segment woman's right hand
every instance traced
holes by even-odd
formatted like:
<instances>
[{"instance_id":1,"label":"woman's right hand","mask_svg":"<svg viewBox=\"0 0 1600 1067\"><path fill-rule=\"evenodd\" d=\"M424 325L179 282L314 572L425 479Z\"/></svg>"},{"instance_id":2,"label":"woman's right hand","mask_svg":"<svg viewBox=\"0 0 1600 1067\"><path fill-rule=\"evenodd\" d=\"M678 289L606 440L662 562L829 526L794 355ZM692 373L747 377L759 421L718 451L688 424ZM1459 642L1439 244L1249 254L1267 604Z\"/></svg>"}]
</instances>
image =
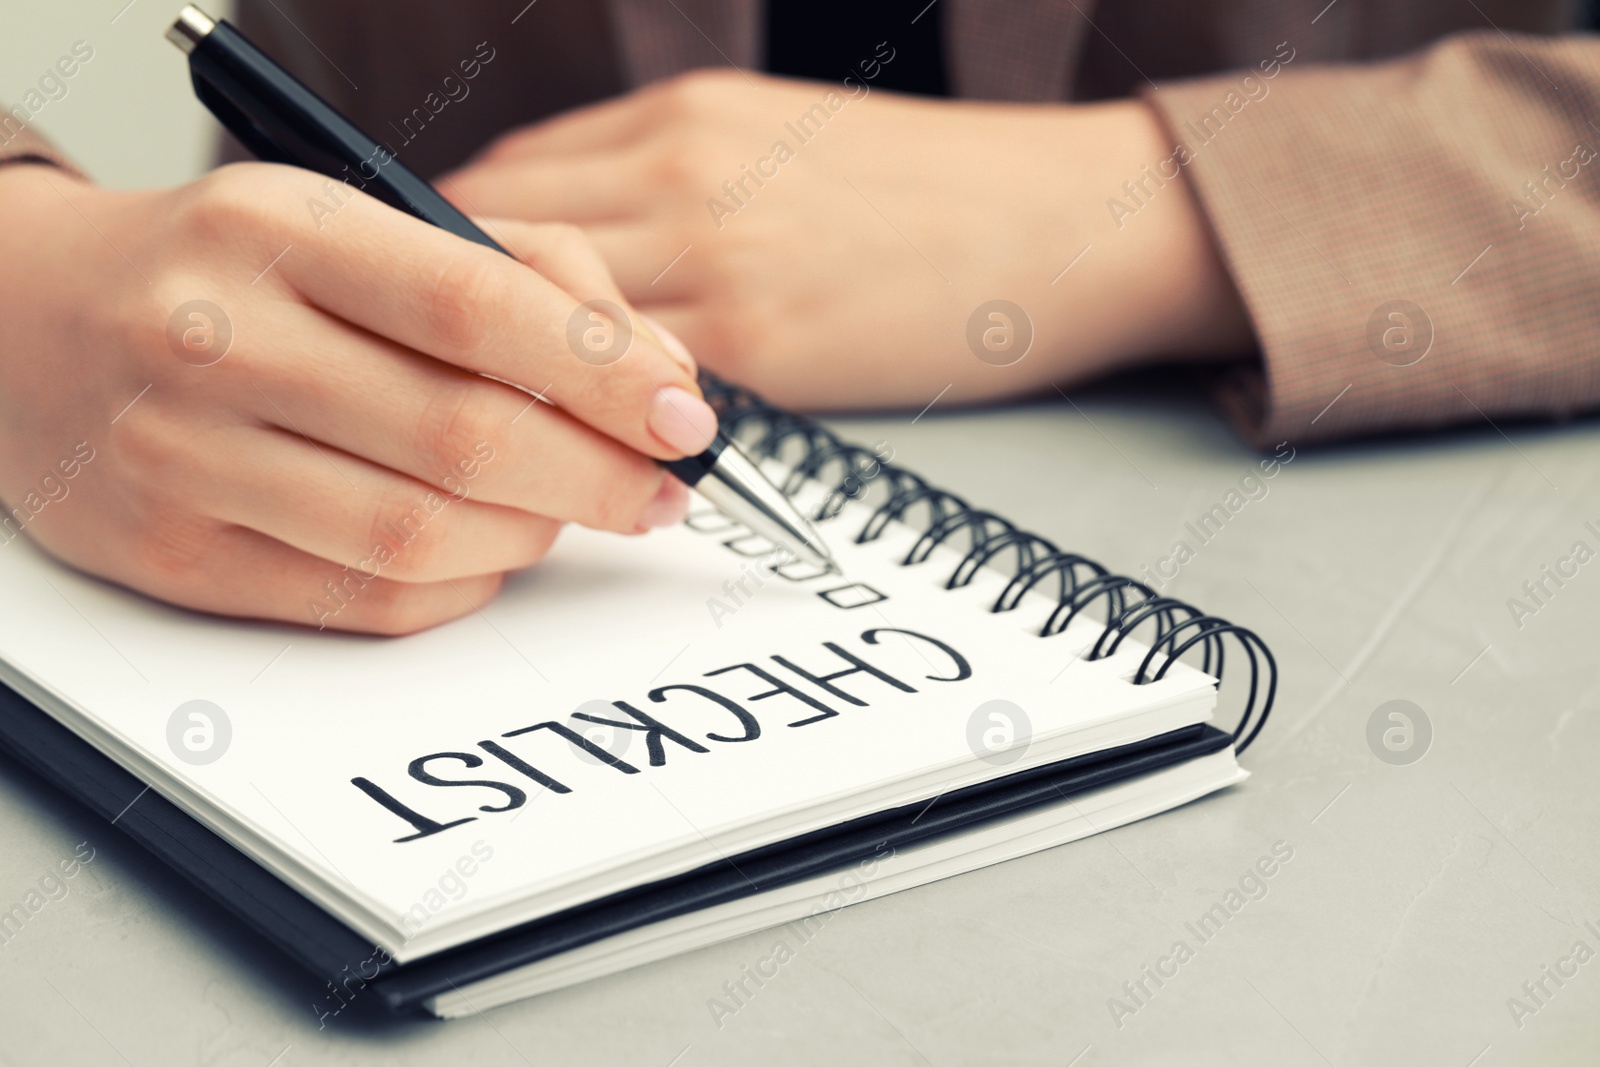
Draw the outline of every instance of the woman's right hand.
<instances>
[{"instance_id":1,"label":"woman's right hand","mask_svg":"<svg viewBox=\"0 0 1600 1067\"><path fill-rule=\"evenodd\" d=\"M41 164L0 166L0 319L7 327L0 367L0 547L23 530L59 560L164 600L217 613L384 634L415 631L474 610L494 596L506 574L539 560L565 521L628 534L681 520L688 492L646 457L673 459L702 450L716 428L685 350L640 323L581 234L571 226L479 222L523 263L444 232L304 170L264 164L230 165L176 191L105 191ZM616 323L579 306L597 299L623 309ZM635 334L622 359L609 356L631 327Z\"/></svg>"}]
</instances>

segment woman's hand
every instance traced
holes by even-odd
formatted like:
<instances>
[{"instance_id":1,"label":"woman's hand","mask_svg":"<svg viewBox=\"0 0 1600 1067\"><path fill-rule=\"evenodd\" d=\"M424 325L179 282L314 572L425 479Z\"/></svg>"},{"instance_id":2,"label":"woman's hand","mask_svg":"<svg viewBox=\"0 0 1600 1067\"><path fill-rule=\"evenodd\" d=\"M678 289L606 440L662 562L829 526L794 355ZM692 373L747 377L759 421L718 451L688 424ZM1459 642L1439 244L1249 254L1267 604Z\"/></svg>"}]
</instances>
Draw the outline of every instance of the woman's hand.
<instances>
[{"instance_id":1,"label":"woman's hand","mask_svg":"<svg viewBox=\"0 0 1600 1067\"><path fill-rule=\"evenodd\" d=\"M484 222L525 264L447 234L341 185L293 168L250 164L225 168L180 190L129 193L100 190L42 165L0 167L0 319L7 327L0 373L0 549L23 531L63 561L168 601L215 612L360 631L410 632L474 610L495 595L506 573L536 562L568 521L628 534L681 519L687 492L646 457L675 458L702 449L716 425L680 344L670 350L629 312L596 253L571 226ZM624 306L616 322L579 304L594 299Z\"/></svg>"},{"instance_id":2,"label":"woman's hand","mask_svg":"<svg viewBox=\"0 0 1600 1067\"><path fill-rule=\"evenodd\" d=\"M703 363L785 403L826 407L922 406L952 383L951 399L979 399L1067 384L1148 358L1217 356L1250 347L1250 327L1181 173L1158 184L1145 175L1174 150L1151 110L1136 102L1083 106L1005 105L927 100L870 90L870 81L846 85L790 81L731 71L694 73L510 134L439 186L464 209L537 221L564 220L584 227L633 303L680 335ZM1126 181L1143 182L1148 194L1130 201ZM1111 198L1139 206L1132 215L1111 211Z\"/></svg>"}]
</instances>

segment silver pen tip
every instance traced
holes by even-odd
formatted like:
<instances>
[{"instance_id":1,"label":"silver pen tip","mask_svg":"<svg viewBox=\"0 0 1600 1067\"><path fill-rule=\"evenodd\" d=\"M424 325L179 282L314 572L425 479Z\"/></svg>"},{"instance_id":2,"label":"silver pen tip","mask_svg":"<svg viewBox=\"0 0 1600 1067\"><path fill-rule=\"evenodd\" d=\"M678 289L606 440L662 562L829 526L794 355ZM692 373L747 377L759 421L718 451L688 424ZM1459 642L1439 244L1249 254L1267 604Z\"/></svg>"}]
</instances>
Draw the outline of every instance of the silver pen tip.
<instances>
[{"instance_id":1,"label":"silver pen tip","mask_svg":"<svg viewBox=\"0 0 1600 1067\"><path fill-rule=\"evenodd\" d=\"M838 572L838 567L821 536L810 521L759 469L732 441L724 443L715 463L695 485L695 489L721 510L800 559L831 572Z\"/></svg>"}]
</instances>

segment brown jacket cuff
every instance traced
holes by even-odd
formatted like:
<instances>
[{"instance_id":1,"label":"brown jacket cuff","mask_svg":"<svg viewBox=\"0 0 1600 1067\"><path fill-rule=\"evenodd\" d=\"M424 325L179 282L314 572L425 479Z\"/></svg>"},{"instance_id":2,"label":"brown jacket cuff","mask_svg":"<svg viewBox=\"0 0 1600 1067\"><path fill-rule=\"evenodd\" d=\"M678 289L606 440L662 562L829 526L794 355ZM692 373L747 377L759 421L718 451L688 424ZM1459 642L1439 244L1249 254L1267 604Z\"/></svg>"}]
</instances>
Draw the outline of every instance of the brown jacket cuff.
<instances>
[{"instance_id":1,"label":"brown jacket cuff","mask_svg":"<svg viewBox=\"0 0 1600 1067\"><path fill-rule=\"evenodd\" d=\"M1266 78L1264 68L1175 85L1145 94L1191 157L1184 166L1255 326L1263 360L1228 379L1223 404L1257 445L1318 440L1503 417L1561 417L1600 406L1600 362L1592 355L1600 324L1600 131L1585 121L1600 114L1600 41L1590 38L1507 37L1490 32L1457 36L1407 59L1365 66L1296 67L1291 59Z\"/></svg>"}]
</instances>

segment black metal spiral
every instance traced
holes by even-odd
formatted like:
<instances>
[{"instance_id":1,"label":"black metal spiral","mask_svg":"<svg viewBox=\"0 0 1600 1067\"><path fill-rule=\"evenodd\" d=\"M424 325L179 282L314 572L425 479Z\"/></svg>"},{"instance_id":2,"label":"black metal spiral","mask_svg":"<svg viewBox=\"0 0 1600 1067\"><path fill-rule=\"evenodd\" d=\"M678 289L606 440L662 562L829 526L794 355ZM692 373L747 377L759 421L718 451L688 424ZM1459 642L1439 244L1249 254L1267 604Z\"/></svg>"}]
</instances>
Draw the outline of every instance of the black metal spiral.
<instances>
[{"instance_id":1,"label":"black metal spiral","mask_svg":"<svg viewBox=\"0 0 1600 1067\"><path fill-rule=\"evenodd\" d=\"M924 531L900 564L908 567L925 561L937 547L956 540L967 549L944 585L950 590L968 586L982 567L1004 559L1014 565L1011 577L989 610L998 613L1016 609L1033 590L1052 582L1057 604L1039 631L1042 638L1059 634L1086 612L1104 612L1104 627L1084 658L1093 661L1114 655L1125 638L1142 628L1152 631L1148 650L1130 681L1137 686L1159 680L1190 650L1199 647L1202 671L1222 680L1225 666L1225 638L1231 636L1245 654L1250 676L1244 707L1233 733L1236 753L1245 751L1264 727L1276 697L1277 667L1270 650L1255 633L1156 591L1136 579L1113 574L1096 561L1061 550L1046 538L1020 529L999 515L972 507L963 498L936 487L865 448L845 442L813 420L771 406L747 390L703 373L702 382L707 399L718 411L724 430L758 459L777 458L791 469L780 489L793 496L810 480L832 487L812 516L818 523L836 519L847 500L864 498L870 485L887 487L854 541L873 542L895 521Z\"/></svg>"}]
</instances>

